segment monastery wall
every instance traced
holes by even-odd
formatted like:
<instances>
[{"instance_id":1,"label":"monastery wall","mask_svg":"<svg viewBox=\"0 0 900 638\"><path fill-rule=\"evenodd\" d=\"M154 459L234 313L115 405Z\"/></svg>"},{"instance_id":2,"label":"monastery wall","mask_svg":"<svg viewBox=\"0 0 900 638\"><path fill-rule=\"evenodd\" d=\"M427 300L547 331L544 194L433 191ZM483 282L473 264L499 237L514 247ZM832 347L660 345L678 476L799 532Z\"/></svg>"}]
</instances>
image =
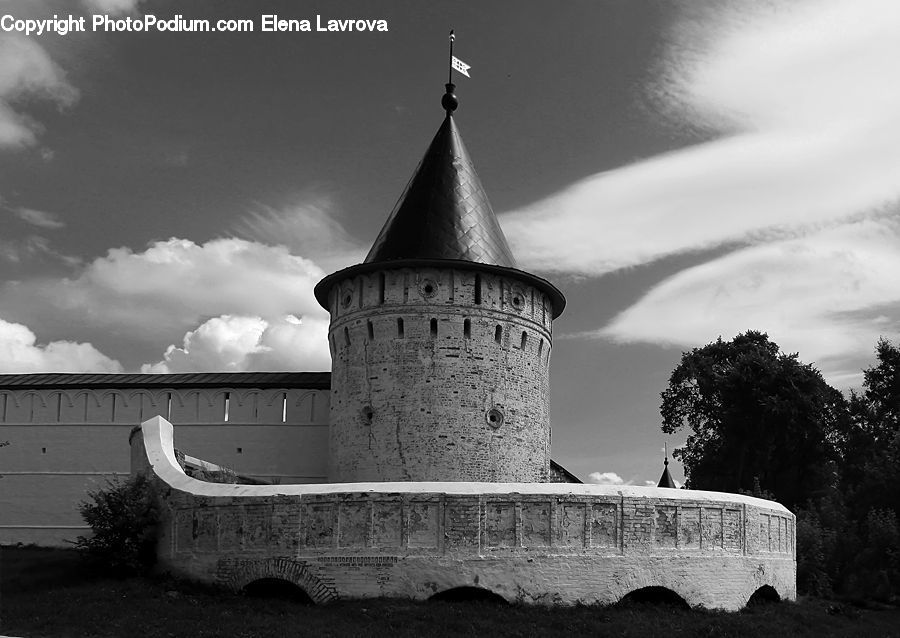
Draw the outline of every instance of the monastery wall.
<instances>
[{"instance_id":1,"label":"monastery wall","mask_svg":"<svg viewBox=\"0 0 900 638\"><path fill-rule=\"evenodd\" d=\"M292 388L253 389L216 388L144 389L58 389L0 390L0 441L11 442L0 450L0 544L27 543L59 545L89 530L78 512L78 503L86 498L87 491L103 487L108 479L129 474L129 451L122 445L135 425L155 415L166 416L179 425L177 445L214 462L234 469L240 474L286 483L324 483L327 469L328 411L329 391Z\"/></svg>"},{"instance_id":2,"label":"monastery wall","mask_svg":"<svg viewBox=\"0 0 900 638\"><path fill-rule=\"evenodd\" d=\"M333 481L412 480L547 481L550 456L549 375L552 311L548 297L539 289L513 277L475 270L402 268L358 275L332 287L329 343L333 359L329 480Z\"/></svg>"},{"instance_id":3,"label":"monastery wall","mask_svg":"<svg viewBox=\"0 0 900 638\"><path fill-rule=\"evenodd\" d=\"M319 603L339 598L394 596L421 599L458 587L482 587L512 602L613 603L629 593L647 586L668 587L692 605L729 609L740 609L762 585L773 587L783 599L795 599L795 517L780 504L740 495L671 489L567 484L454 483L366 483L308 486L243 486L202 483L184 475L168 450L172 427L160 418L144 423L142 435L134 436L136 471L149 471L165 489L164 516L159 553L163 568L190 578L238 589L259 578L280 578L295 583Z\"/></svg>"}]
</instances>

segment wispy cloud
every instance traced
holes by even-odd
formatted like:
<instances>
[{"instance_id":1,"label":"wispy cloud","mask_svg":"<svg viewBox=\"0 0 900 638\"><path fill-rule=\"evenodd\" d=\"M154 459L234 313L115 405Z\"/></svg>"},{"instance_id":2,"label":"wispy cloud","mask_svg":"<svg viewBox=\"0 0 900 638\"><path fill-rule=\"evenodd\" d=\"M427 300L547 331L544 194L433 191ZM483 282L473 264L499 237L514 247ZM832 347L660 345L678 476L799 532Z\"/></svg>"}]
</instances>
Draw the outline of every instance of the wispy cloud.
<instances>
[{"instance_id":1,"label":"wispy cloud","mask_svg":"<svg viewBox=\"0 0 900 638\"><path fill-rule=\"evenodd\" d=\"M21 207L10 209L13 214L21 220L27 223L40 228L55 230L65 227L65 223L60 219L58 215L44 211Z\"/></svg>"},{"instance_id":2,"label":"wispy cloud","mask_svg":"<svg viewBox=\"0 0 900 638\"><path fill-rule=\"evenodd\" d=\"M239 237L272 245L283 245L288 247L293 254L303 255L316 262L329 272L360 262L365 258L366 250L336 219L335 207L331 199L325 196L308 196L294 204L283 208L277 208L261 205L249 212L232 228L232 232Z\"/></svg>"},{"instance_id":3,"label":"wispy cloud","mask_svg":"<svg viewBox=\"0 0 900 638\"><path fill-rule=\"evenodd\" d=\"M78 257L64 254L56 250L48 239L42 236L32 234L21 238L13 239L0 239L0 259L15 264L23 264L32 263L36 260L47 260L60 262L69 267L76 267L82 262Z\"/></svg>"},{"instance_id":4,"label":"wispy cloud","mask_svg":"<svg viewBox=\"0 0 900 638\"><path fill-rule=\"evenodd\" d=\"M82 0L82 3L88 11L95 13L104 13L114 15L122 15L136 12L138 7L144 0Z\"/></svg>"},{"instance_id":5,"label":"wispy cloud","mask_svg":"<svg viewBox=\"0 0 900 638\"><path fill-rule=\"evenodd\" d=\"M34 145L43 128L41 124L25 113L15 109L17 105L31 99L44 99L55 103L60 107L70 106L78 99L78 91L68 81L64 72L38 43L36 39L14 34L1 34L0 39L0 148L20 148Z\"/></svg>"},{"instance_id":6,"label":"wispy cloud","mask_svg":"<svg viewBox=\"0 0 900 638\"><path fill-rule=\"evenodd\" d=\"M519 255L533 269L593 276L676 253L710 247L730 241L762 241L773 235L803 234L806 228L864 213L900 196L900 119L900 68L894 62L900 58L900 6L889 0L864 0L852 3L833 0L825 2L759 3L751 9L740 3L726 3L698 14L695 9L672 27L671 42L658 81L648 90L667 117L678 125L716 129L718 139L593 176L527 208L504 215L503 224Z\"/></svg>"},{"instance_id":7,"label":"wispy cloud","mask_svg":"<svg viewBox=\"0 0 900 638\"><path fill-rule=\"evenodd\" d=\"M697 345L751 328L767 331L781 346L821 365L834 381L845 384L856 378L851 365L870 351L879 334L898 329L898 294L889 284L900 270L896 203L900 198L900 66L900 6L890 0L830 1L808 2L682 4L683 18L673 24L659 76L648 91L663 117L676 126L706 130L712 140L591 177L525 209L505 215L503 225L528 268L593 277L622 268L652 262L668 255L723 246L734 252L666 279L595 335L625 341Z\"/></svg>"},{"instance_id":8,"label":"wispy cloud","mask_svg":"<svg viewBox=\"0 0 900 638\"><path fill-rule=\"evenodd\" d=\"M748 329L762 329L787 352L799 352L803 361L814 361L831 380L844 387L858 380L858 375L879 335L900 331L900 289L895 285L900 268L900 219L868 220L824 230L808 237L753 246L675 274L652 289L640 301L617 316L595 335L621 342L646 341L688 346L709 342L719 335L727 339Z\"/></svg>"}]
</instances>

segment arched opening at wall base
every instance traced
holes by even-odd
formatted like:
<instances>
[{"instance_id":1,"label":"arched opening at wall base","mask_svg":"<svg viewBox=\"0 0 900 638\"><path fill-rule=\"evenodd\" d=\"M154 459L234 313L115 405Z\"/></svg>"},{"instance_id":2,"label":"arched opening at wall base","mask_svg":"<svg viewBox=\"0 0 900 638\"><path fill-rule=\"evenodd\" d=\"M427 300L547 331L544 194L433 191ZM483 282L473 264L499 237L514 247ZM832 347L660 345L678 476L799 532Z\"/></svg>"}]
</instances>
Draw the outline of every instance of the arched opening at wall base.
<instances>
[{"instance_id":1,"label":"arched opening at wall base","mask_svg":"<svg viewBox=\"0 0 900 638\"><path fill-rule=\"evenodd\" d=\"M307 593L304 589L293 583L284 579L278 578L260 578L249 583L241 589L241 593L249 597L282 600L286 600L305 605L315 605L314 601Z\"/></svg>"},{"instance_id":2,"label":"arched opening at wall base","mask_svg":"<svg viewBox=\"0 0 900 638\"><path fill-rule=\"evenodd\" d=\"M472 602L499 605L507 605L506 599L490 590L478 587L465 586L448 589L430 596L429 601L454 602Z\"/></svg>"},{"instance_id":3,"label":"arched opening at wall base","mask_svg":"<svg viewBox=\"0 0 900 638\"><path fill-rule=\"evenodd\" d=\"M769 585L763 585L754 592L749 599L746 606L751 607L781 602L781 598L775 588Z\"/></svg>"},{"instance_id":4,"label":"arched opening at wall base","mask_svg":"<svg viewBox=\"0 0 900 638\"><path fill-rule=\"evenodd\" d=\"M620 600L618 604L623 606L636 605L662 605L680 609L689 610L690 606L681 596L672 590L661 586L648 586L628 593Z\"/></svg>"}]
</instances>

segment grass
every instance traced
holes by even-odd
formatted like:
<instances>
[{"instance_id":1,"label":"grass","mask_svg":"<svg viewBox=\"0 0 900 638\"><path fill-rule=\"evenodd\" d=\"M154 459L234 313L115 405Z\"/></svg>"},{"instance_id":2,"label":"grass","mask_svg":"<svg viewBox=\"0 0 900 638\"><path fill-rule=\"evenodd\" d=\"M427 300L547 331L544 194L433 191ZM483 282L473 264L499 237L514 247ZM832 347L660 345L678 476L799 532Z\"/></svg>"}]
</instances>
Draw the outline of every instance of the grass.
<instances>
[{"instance_id":1,"label":"grass","mask_svg":"<svg viewBox=\"0 0 900 638\"><path fill-rule=\"evenodd\" d=\"M0 634L28 637L59 637L236 638L304 636L384 636L437 638L441 636L594 636L724 637L833 636L900 637L900 609L865 609L816 599L764 605L733 613L640 604L609 606L541 607L470 602L417 602L387 599L346 601L320 606L306 606L290 600L251 598L163 577L115 579L90 572L75 551L40 548L1 548L0 553Z\"/></svg>"}]
</instances>

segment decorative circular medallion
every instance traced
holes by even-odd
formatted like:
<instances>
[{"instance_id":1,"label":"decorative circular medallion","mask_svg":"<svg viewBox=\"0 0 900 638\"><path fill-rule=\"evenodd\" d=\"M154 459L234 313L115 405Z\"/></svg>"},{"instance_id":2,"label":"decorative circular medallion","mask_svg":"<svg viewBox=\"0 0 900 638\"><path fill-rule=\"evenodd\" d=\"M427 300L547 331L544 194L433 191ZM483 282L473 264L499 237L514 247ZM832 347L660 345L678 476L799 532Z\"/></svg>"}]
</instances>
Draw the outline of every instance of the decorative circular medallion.
<instances>
[{"instance_id":1,"label":"decorative circular medallion","mask_svg":"<svg viewBox=\"0 0 900 638\"><path fill-rule=\"evenodd\" d=\"M340 303L343 308L348 308L352 304L353 298L353 291L350 289L344 289L341 294L341 299Z\"/></svg>"},{"instance_id":2,"label":"decorative circular medallion","mask_svg":"<svg viewBox=\"0 0 900 638\"><path fill-rule=\"evenodd\" d=\"M513 308L518 311L522 311L525 307L526 301L526 296L524 292L520 289L516 288L511 293L510 302Z\"/></svg>"},{"instance_id":3,"label":"decorative circular medallion","mask_svg":"<svg viewBox=\"0 0 900 638\"><path fill-rule=\"evenodd\" d=\"M495 429L499 428L503 424L504 420L504 415L502 411L496 407L489 409L486 413L486 421L488 425Z\"/></svg>"},{"instance_id":4,"label":"decorative circular medallion","mask_svg":"<svg viewBox=\"0 0 900 638\"><path fill-rule=\"evenodd\" d=\"M418 288L423 298L430 298L436 295L438 288L438 284L434 280L427 278L420 280Z\"/></svg>"}]
</instances>

